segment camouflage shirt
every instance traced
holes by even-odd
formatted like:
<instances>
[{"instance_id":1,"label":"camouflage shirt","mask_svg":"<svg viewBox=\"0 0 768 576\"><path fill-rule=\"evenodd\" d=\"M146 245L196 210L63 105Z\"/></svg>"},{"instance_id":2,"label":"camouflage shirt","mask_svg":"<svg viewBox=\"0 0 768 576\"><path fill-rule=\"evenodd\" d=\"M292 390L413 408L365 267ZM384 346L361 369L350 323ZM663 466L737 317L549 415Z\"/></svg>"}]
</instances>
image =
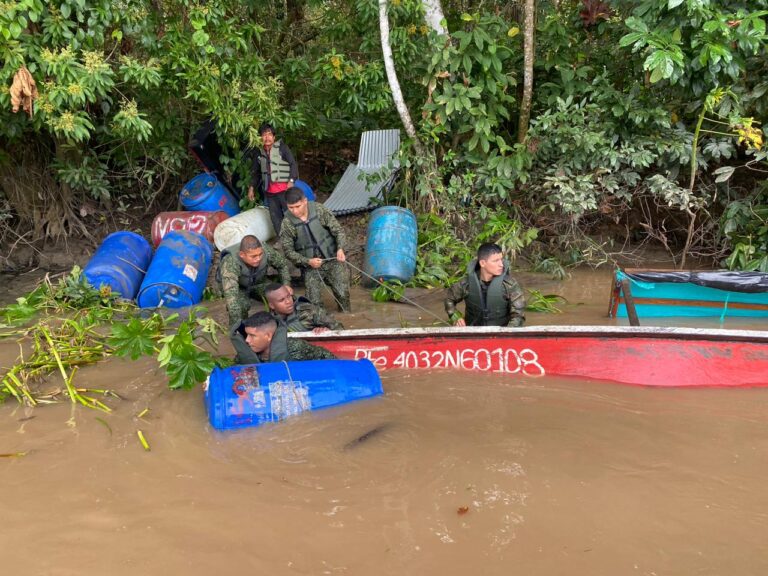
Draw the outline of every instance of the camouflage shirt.
<instances>
[{"instance_id":1,"label":"camouflage shirt","mask_svg":"<svg viewBox=\"0 0 768 576\"><path fill-rule=\"evenodd\" d=\"M282 223L280 233L280 239L285 257L298 267L308 268L309 259L295 250L295 242L298 235L296 227L289 218L285 218ZM335 239L337 248L346 250L346 235L343 229L331 211L321 204L316 203L315 206L319 223L328 230Z\"/></svg>"},{"instance_id":2,"label":"camouflage shirt","mask_svg":"<svg viewBox=\"0 0 768 576\"><path fill-rule=\"evenodd\" d=\"M249 298L259 298L263 297L263 291L267 284L273 281L267 273L257 284L251 285L247 291L240 287L239 280L241 271L240 266L240 261L236 254L229 254L221 260L221 281L222 295L226 301L228 311L231 319L242 318L246 315L250 306ZM284 285L290 285L291 280L289 267L285 257L272 247L263 244L264 256L267 260L268 267L273 268L279 275L279 282Z\"/></svg>"},{"instance_id":3,"label":"camouflage shirt","mask_svg":"<svg viewBox=\"0 0 768 576\"><path fill-rule=\"evenodd\" d=\"M289 337L287 346L290 360L308 360L331 359L336 359L336 356L324 348L310 344L304 340Z\"/></svg>"},{"instance_id":4,"label":"camouflage shirt","mask_svg":"<svg viewBox=\"0 0 768 576\"><path fill-rule=\"evenodd\" d=\"M503 281L504 298L507 302L510 319L506 326L515 327L520 327L524 324L525 318L525 308L526 304L523 291L517 281L508 274ZM453 324L459 318L463 317L456 307L458 303L464 301L469 297L470 291L470 279L466 276L458 282L454 284L448 289L444 304L446 311Z\"/></svg>"}]
</instances>

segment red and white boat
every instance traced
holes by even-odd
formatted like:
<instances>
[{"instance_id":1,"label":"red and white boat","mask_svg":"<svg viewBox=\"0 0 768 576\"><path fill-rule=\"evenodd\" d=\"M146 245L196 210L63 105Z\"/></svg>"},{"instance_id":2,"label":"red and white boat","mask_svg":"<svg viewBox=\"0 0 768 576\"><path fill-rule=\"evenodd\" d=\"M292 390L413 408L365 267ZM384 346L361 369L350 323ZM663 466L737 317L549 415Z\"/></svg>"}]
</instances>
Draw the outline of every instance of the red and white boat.
<instances>
[{"instance_id":1,"label":"red and white boat","mask_svg":"<svg viewBox=\"0 0 768 576\"><path fill-rule=\"evenodd\" d=\"M649 327L533 326L520 328L475 327L344 330L319 334L295 333L291 335L328 349L342 359L368 358L380 369L400 368L411 369L455 369L503 374L513 377L571 376L579 378L649 386L768 386L768 331Z\"/></svg>"}]
</instances>

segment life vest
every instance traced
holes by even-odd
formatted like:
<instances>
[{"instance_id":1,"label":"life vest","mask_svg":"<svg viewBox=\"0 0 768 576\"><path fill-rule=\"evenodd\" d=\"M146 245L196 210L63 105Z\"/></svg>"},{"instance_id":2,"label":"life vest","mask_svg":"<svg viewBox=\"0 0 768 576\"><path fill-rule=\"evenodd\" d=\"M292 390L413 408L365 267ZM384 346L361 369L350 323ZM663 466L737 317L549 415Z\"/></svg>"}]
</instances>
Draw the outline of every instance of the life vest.
<instances>
[{"instance_id":1,"label":"life vest","mask_svg":"<svg viewBox=\"0 0 768 576\"><path fill-rule=\"evenodd\" d=\"M278 321L276 330L272 338L269 350L269 362L281 362L289 360L287 333L288 331L286 326Z\"/></svg>"},{"instance_id":2,"label":"life vest","mask_svg":"<svg viewBox=\"0 0 768 576\"><path fill-rule=\"evenodd\" d=\"M285 215L297 230L297 236L294 245L297 252L307 258L330 258L335 256L337 251L337 246L335 238L331 234L319 221L315 202L308 200L308 221L305 222L295 216L289 211Z\"/></svg>"},{"instance_id":3,"label":"life vest","mask_svg":"<svg viewBox=\"0 0 768 576\"><path fill-rule=\"evenodd\" d=\"M281 141L277 140L273 144L267 157L262 149L259 159L263 181L266 187L268 182L274 182L287 183L290 179L290 164L284 160L280 153Z\"/></svg>"},{"instance_id":4,"label":"life vest","mask_svg":"<svg viewBox=\"0 0 768 576\"><path fill-rule=\"evenodd\" d=\"M266 276L269 263L266 249L258 267L254 268L247 265L239 256L239 245L235 245L225 249L222 253L216 275L217 282L222 283L221 267L225 257L229 256L236 259L239 265L240 271L238 278L238 284L242 290L249 292L252 287L262 282Z\"/></svg>"},{"instance_id":5,"label":"life vest","mask_svg":"<svg viewBox=\"0 0 768 576\"><path fill-rule=\"evenodd\" d=\"M472 259L467 268L469 283L469 294L465 302L465 321L468 326L504 326L510 321L509 306L505 296L503 283L508 271L508 263L504 261L504 269L502 273L491 280L484 299L481 283L477 269L477 259Z\"/></svg>"}]
</instances>

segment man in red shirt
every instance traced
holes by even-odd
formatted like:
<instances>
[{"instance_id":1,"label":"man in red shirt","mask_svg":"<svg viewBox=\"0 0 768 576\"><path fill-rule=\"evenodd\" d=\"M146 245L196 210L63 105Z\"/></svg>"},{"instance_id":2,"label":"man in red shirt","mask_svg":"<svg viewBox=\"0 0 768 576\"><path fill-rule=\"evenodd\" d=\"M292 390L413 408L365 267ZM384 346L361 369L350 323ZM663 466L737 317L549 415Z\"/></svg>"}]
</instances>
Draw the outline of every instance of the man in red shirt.
<instances>
[{"instance_id":1,"label":"man in red shirt","mask_svg":"<svg viewBox=\"0 0 768 576\"><path fill-rule=\"evenodd\" d=\"M264 196L276 234L279 235L282 221L287 208L284 191L293 186L298 177L298 167L290 148L280 140L276 140L274 127L268 123L264 123L258 128L262 141L262 147L254 157L251 184L248 191L249 200L255 199L255 188L258 187Z\"/></svg>"}]
</instances>

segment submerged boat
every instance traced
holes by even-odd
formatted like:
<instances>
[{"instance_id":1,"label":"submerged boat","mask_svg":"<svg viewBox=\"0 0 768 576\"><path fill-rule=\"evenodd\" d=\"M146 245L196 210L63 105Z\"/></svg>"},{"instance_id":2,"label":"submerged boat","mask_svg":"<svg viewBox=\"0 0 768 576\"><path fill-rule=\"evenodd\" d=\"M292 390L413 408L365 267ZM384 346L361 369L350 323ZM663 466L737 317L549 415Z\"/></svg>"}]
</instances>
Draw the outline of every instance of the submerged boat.
<instances>
[{"instance_id":1,"label":"submerged boat","mask_svg":"<svg viewBox=\"0 0 768 576\"><path fill-rule=\"evenodd\" d=\"M768 317L768 274L757 272L719 271L684 271L628 269L616 271L610 297L609 317L628 317L627 300L632 304L639 318L680 316L685 317Z\"/></svg>"},{"instance_id":2,"label":"submerged boat","mask_svg":"<svg viewBox=\"0 0 768 576\"><path fill-rule=\"evenodd\" d=\"M368 358L378 369L456 369L535 378L545 376L571 377L650 386L768 386L768 331L648 327L535 326L522 328L473 327L346 330L318 334L293 332L289 337L299 337L329 350L342 359Z\"/></svg>"}]
</instances>

